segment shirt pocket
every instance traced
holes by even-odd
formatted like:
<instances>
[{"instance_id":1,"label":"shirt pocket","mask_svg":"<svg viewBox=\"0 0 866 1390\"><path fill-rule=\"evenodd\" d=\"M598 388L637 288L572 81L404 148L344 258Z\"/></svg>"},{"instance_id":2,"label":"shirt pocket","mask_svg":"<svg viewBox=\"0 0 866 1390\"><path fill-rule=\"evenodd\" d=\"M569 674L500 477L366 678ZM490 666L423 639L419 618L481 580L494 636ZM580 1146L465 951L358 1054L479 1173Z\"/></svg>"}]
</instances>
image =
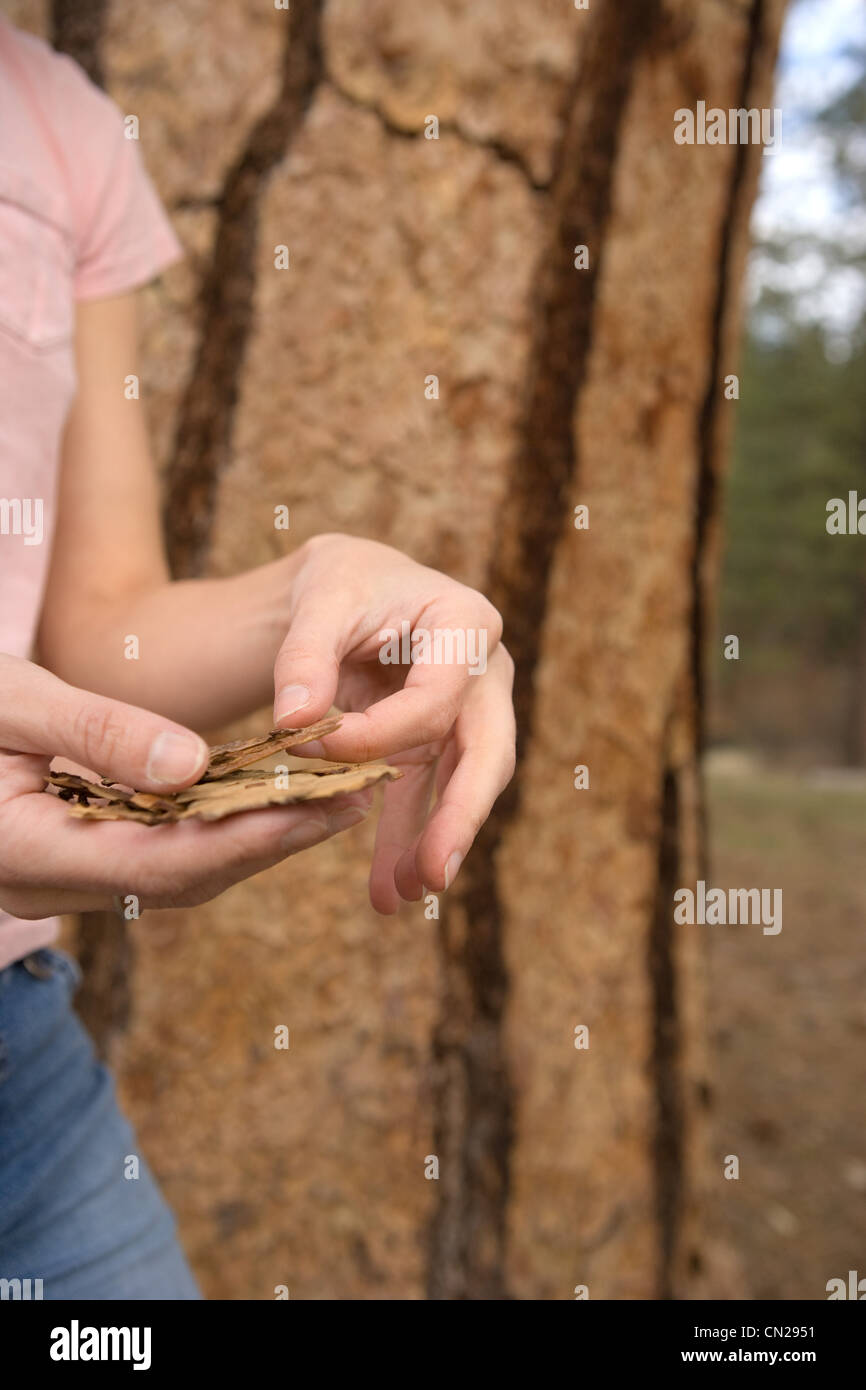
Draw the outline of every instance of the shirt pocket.
<instances>
[{"instance_id":1,"label":"shirt pocket","mask_svg":"<svg viewBox=\"0 0 866 1390\"><path fill-rule=\"evenodd\" d=\"M74 256L72 237L62 218L60 197L40 188L18 170L0 163L0 330L36 351L45 351L69 344L74 322L73 280Z\"/></svg>"}]
</instances>

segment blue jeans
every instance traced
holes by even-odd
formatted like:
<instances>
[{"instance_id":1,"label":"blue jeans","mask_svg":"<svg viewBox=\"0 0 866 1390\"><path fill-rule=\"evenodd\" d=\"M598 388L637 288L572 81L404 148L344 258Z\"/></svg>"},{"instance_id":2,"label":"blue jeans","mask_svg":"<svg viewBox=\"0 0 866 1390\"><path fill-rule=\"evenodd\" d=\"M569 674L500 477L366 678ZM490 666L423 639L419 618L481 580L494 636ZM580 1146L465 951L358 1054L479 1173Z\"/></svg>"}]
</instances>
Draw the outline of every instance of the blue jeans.
<instances>
[{"instance_id":1,"label":"blue jeans","mask_svg":"<svg viewBox=\"0 0 866 1390\"><path fill-rule=\"evenodd\" d=\"M90 1040L70 1004L80 978L78 965L62 951L45 949L0 971L0 1280L40 1280L43 1299L124 1300L193 1300L202 1298L177 1241L173 1217L140 1153L134 1133L118 1108L111 1076L95 1056ZM0 1284L0 1297L15 1297L15 1285Z\"/></svg>"}]
</instances>

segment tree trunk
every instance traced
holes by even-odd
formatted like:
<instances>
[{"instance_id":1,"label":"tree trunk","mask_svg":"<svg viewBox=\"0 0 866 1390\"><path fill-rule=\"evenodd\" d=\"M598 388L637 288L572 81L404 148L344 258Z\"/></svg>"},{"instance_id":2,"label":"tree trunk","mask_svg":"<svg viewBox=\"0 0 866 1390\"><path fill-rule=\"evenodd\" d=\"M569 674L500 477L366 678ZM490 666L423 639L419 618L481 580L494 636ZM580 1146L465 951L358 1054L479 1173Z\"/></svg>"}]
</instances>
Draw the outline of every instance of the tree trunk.
<instances>
[{"instance_id":1,"label":"tree trunk","mask_svg":"<svg viewBox=\"0 0 866 1390\"><path fill-rule=\"evenodd\" d=\"M284 1284L293 1298L571 1299L582 1285L593 1299L726 1296L723 1264L700 1234L701 1194L722 1175L701 1131L709 1097L699 929L673 926L673 891L701 876L701 651L716 567L718 484L736 403L724 399L724 376L736 370L740 289L761 147L676 145L677 108L768 106L784 0L595 0L586 11L555 0L461 0L408 7L393 0L295 0L288 13L230 0L181 7L159 0L140 8L114 4L87 30L91 69L140 124L143 154L191 255L147 293L145 384L166 485L166 522L176 574L227 574L281 553L273 506L290 506L292 544L331 529L377 537L488 592L503 613L516 668L521 737L518 773L435 920L418 903L383 921L364 902L371 833L364 828L191 911L148 914L125 937L87 925L94 984L83 999L210 1297L268 1299ZM290 1027L289 1051L272 1046L278 1024ZM275 269L277 247L289 247L290 269Z\"/></svg>"}]
</instances>

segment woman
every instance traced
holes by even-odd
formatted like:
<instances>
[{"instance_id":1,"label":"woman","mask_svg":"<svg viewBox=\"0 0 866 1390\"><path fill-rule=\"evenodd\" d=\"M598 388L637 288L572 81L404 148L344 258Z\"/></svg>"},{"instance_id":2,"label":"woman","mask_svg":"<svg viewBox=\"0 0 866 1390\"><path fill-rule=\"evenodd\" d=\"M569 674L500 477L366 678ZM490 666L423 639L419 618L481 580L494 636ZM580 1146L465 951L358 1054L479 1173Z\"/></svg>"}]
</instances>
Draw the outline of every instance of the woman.
<instances>
[{"instance_id":1,"label":"woman","mask_svg":"<svg viewBox=\"0 0 866 1390\"><path fill-rule=\"evenodd\" d=\"M406 774L386 789L370 875L371 902L383 914L451 884L479 826L513 770L512 665L500 642L500 617L484 597L383 545L336 535L318 536L284 559L231 578L170 583L159 532L156 483L139 401L127 399L123 382L136 372L136 290L182 254L115 106L71 62L0 18L0 899L0 1280L40 1280L44 1298L192 1299L200 1296L175 1238L173 1221L146 1167L129 1176L136 1140L117 1107L112 1084L70 1007L78 966L54 947L58 913L101 909L133 893L143 909L196 904L363 819L372 798L365 792L323 805L275 808L216 822L153 828L122 822L82 825L41 788L54 755L143 790L178 789L195 781L206 765L206 744L194 730L214 728L274 699L275 724L306 727L336 705L348 712L339 731L311 748L337 760L390 759ZM408 627L465 632L488 654L484 674L462 662L397 666L379 661L382 630L405 631ZM130 637L137 639L138 659L127 659Z\"/></svg>"}]
</instances>

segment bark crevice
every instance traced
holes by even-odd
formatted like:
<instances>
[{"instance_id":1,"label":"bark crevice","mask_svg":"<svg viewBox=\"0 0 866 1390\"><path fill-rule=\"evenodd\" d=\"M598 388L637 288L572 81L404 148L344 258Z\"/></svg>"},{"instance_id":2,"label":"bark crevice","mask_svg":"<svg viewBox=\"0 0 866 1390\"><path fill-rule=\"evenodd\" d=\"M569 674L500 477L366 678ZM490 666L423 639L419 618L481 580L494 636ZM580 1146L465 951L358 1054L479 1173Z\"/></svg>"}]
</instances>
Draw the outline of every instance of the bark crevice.
<instances>
[{"instance_id":1,"label":"bark crevice","mask_svg":"<svg viewBox=\"0 0 866 1390\"><path fill-rule=\"evenodd\" d=\"M652 1146L658 1242L657 1298L669 1300L674 1296L674 1279L683 1190L684 1118L680 1076L681 1034L673 922L673 903L680 873L680 798L676 771L666 766L662 778L656 891L648 943L648 972L652 995L651 1074L655 1106L655 1126Z\"/></svg>"},{"instance_id":2,"label":"bark crevice","mask_svg":"<svg viewBox=\"0 0 866 1390\"><path fill-rule=\"evenodd\" d=\"M102 46L108 13L108 0L52 0L50 12L50 31L53 48L71 57L81 66L91 80L100 87L105 88Z\"/></svg>"},{"instance_id":3,"label":"bark crevice","mask_svg":"<svg viewBox=\"0 0 866 1390\"><path fill-rule=\"evenodd\" d=\"M436 1084L435 1146L448 1173L432 1223L428 1276L428 1296L438 1299L508 1299L505 1275L506 1216L513 1130L513 1099L505 1051L504 1020L509 986L504 947L505 906L497 873L497 857L520 809L522 770L535 721L536 697L534 686L556 546L565 531L579 463L574 435L574 418L588 368L595 306L611 209L621 125L638 58L654 37L660 13L655 1L632 0L594 10L568 99L549 197L549 237L538 260L523 417L496 531L498 543L484 590L504 615L506 641L515 663L515 698L520 736L517 773L480 834L440 926L444 1000L434 1038ZM591 270L574 269L574 246L589 245Z\"/></svg>"},{"instance_id":4,"label":"bark crevice","mask_svg":"<svg viewBox=\"0 0 866 1390\"><path fill-rule=\"evenodd\" d=\"M722 392L723 359L728 340L727 323L732 301L733 258L749 166L754 157L753 147L744 142L735 146L725 209L720 231L719 260L720 267L712 315L710 363L706 391L698 422L698 469L696 489L692 587L691 655L696 729L696 753L699 757L704 747L705 655L706 618L708 607L708 585L703 566L708 535L719 511L719 477L717 437L718 412L726 404ZM765 0L751 0L738 107L748 109L760 53L764 46L764 20Z\"/></svg>"},{"instance_id":5,"label":"bark crevice","mask_svg":"<svg viewBox=\"0 0 866 1390\"><path fill-rule=\"evenodd\" d=\"M103 1059L110 1058L112 1043L127 1030L132 1010L132 983L135 960L134 944L126 921L121 912L97 911L82 914L78 917L76 935L76 955L82 970L82 979L75 1000L76 1011L93 1039L97 1053Z\"/></svg>"},{"instance_id":6,"label":"bark crevice","mask_svg":"<svg viewBox=\"0 0 866 1390\"><path fill-rule=\"evenodd\" d=\"M697 424L697 468L691 572L691 608L688 657L690 764L694 773L697 875L706 879L708 872L706 806L700 767L705 745L707 634L713 576L707 558L720 513L720 411L728 405L721 389L736 304L734 290L738 277L736 263L749 197L749 174L761 150L743 142L734 148L719 236L719 267L710 330L710 356L706 389ZM682 1217L687 1198L686 1127L679 993L681 989L673 927L673 895L679 884L681 819L678 775L667 766L663 776L657 896L649 938L649 970L653 996L652 1070L655 1098L654 1175L658 1232L658 1298L677 1297ZM750 0L737 105L748 110L762 63L774 64L776 47L766 33L766 0ZM693 1253L691 1273L697 1273L701 1261Z\"/></svg>"},{"instance_id":7,"label":"bark crevice","mask_svg":"<svg viewBox=\"0 0 866 1390\"><path fill-rule=\"evenodd\" d=\"M198 351L180 406L171 460L168 471L164 518L170 564L175 577L192 577L203 572L211 539L220 477L229 461L242 368L253 323L260 202L272 169L285 158L302 125L323 75L321 36L323 0L303 0L292 7L286 33L280 91L273 105L255 122L245 147L228 172L220 196L216 199L217 227L212 255L201 285L198 302Z\"/></svg>"}]
</instances>

